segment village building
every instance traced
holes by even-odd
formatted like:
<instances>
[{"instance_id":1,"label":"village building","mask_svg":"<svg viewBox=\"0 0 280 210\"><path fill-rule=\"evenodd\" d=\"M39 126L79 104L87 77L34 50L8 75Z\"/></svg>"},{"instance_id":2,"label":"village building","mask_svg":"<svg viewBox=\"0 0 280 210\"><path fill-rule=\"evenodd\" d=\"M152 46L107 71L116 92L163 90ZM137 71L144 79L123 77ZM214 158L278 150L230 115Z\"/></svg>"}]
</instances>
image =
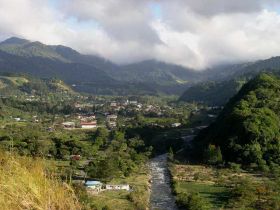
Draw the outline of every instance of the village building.
<instances>
[{"instance_id":1,"label":"village building","mask_svg":"<svg viewBox=\"0 0 280 210\"><path fill-rule=\"evenodd\" d=\"M112 107L117 107L117 103L115 102L111 102L110 105Z\"/></svg>"},{"instance_id":2,"label":"village building","mask_svg":"<svg viewBox=\"0 0 280 210\"><path fill-rule=\"evenodd\" d=\"M70 159L73 160L80 160L81 159L81 155L70 155Z\"/></svg>"},{"instance_id":3,"label":"village building","mask_svg":"<svg viewBox=\"0 0 280 210\"><path fill-rule=\"evenodd\" d=\"M137 105L138 102L136 101L129 101L129 104L133 105Z\"/></svg>"},{"instance_id":4,"label":"village building","mask_svg":"<svg viewBox=\"0 0 280 210\"><path fill-rule=\"evenodd\" d=\"M80 124L82 129L92 129L97 127L97 121L92 121L90 122L81 122Z\"/></svg>"},{"instance_id":5,"label":"village building","mask_svg":"<svg viewBox=\"0 0 280 210\"><path fill-rule=\"evenodd\" d=\"M124 190L129 191L130 190L130 186L127 184L116 185L106 184L105 187L106 190Z\"/></svg>"},{"instance_id":6,"label":"village building","mask_svg":"<svg viewBox=\"0 0 280 210\"><path fill-rule=\"evenodd\" d=\"M110 121L108 122L107 123L108 127L113 128L117 126L117 123L114 121Z\"/></svg>"},{"instance_id":7,"label":"village building","mask_svg":"<svg viewBox=\"0 0 280 210\"><path fill-rule=\"evenodd\" d=\"M85 122L90 122L96 119L96 116L94 114L90 114L88 115L78 115L77 117L80 121Z\"/></svg>"},{"instance_id":8,"label":"village building","mask_svg":"<svg viewBox=\"0 0 280 210\"><path fill-rule=\"evenodd\" d=\"M181 126L181 123L174 123L170 125L172 126L170 127L174 127L173 128Z\"/></svg>"},{"instance_id":9,"label":"village building","mask_svg":"<svg viewBox=\"0 0 280 210\"><path fill-rule=\"evenodd\" d=\"M75 128L75 123L73 122L63 122L62 125L64 128L65 129L71 129Z\"/></svg>"},{"instance_id":10,"label":"village building","mask_svg":"<svg viewBox=\"0 0 280 210\"><path fill-rule=\"evenodd\" d=\"M99 181L91 181L89 180L85 182L85 185L87 189L92 191L99 192L101 191L103 184Z\"/></svg>"},{"instance_id":11,"label":"village building","mask_svg":"<svg viewBox=\"0 0 280 210\"><path fill-rule=\"evenodd\" d=\"M113 120L117 120L117 117L119 116L115 115L107 115L107 120L109 121Z\"/></svg>"}]
</instances>

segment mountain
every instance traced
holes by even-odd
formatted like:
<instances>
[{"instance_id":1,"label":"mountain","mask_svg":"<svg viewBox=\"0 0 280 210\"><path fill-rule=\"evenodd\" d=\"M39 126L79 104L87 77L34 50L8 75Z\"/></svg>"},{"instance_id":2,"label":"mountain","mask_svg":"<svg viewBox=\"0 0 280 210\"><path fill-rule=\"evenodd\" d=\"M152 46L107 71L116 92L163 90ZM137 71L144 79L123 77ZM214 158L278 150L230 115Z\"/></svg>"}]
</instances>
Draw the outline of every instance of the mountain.
<instances>
[{"instance_id":1,"label":"mountain","mask_svg":"<svg viewBox=\"0 0 280 210\"><path fill-rule=\"evenodd\" d=\"M122 66L115 76L119 80L131 82L148 82L153 83L170 85L171 84L185 84L203 80L202 79L202 75L201 73L178 65L170 64L164 62L153 60L148 60L140 62Z\"/></svg>"},{"instance_id":2,"label":"mountain","mask_svg":"<svg viewBox=\"0 0 280 210\"><path fill-rule=\"evenodd\" d=\"M68 47L60 45L46 45L39 42L32 42L28 40L12 37L0 43L0 72L25 73L46 78L56 77L63 80L69 84L75 84L77 90L95 93L108 94L116 93L119 94L136 94L138 89L141 94L156 94L160 93L175 94L181 94L191 83L202 80L202 74L198 72L177 65L169 64L163 62L150 60L123 66L118 65L98 56L90 55L84 55Z\"/></svg>"},{"instance_id":3,"label":"mountain","mask_svg":"<svg viewBox=\"0 0 280 210\"><path fill-rule=\"evenodd\" d=\"M231 97L236 94L245 83L260 73L265 72L280 75L280 57L274 57L269 59L249 63L232 65L225 66L221 66L216 69L211 69L204 78L206 78L206 82L202 82L195 84L190 87L183 93L179 99L180 101L191 102L195 102L204 103L210 105L222 105L226 104Z\"/></svg>"},{"instance_id":4,"label":"mountain","mask_svg":"<svg viewBox=\"0 0 280 210\"><path fill-rule=\"evenodd\" d=\"M199 134L195 140L196 148L200 151L196 153L202 157L201 153L204 153L204 157L209 157L211 150L213 156L213 148L220 148L223 158L225 161L241 163L247 165L252 164L256 164L262 167L267 164L280 164L280 126L279 128L280 120L280 77L269 74L261 74L244 85L240 91L227 103L224 109L215 122Z\"/></svg>"},{"instance_id":5,"label":"mountain","mask_svg":"<svg viewBox=\"0 0 280 210\"><path fill-rule=\"evenodd\" d=\"M245 82L246 81L239 79L241 80L230 80L218 82L213 81L200 83L189 88L180 96L179 101L183 101L191 103L194 102L206 104L210 106L221 106L225 104L233 95L237 93Z\"/></svg>"},{"instance_id":6,"label":"mountain","mask_svg":"<svg viewBox=\"0 0 280 210\"><path fill-rule=\"evenodd\" d=\"M212 105L219 104L224 104L232 95L238 91L241 86L243 79L247 80L264 70L270 70L280 69L280 57L276 57L269 59L255 62L240 64L219 66L205 71L197 71L177 65L167 63L160 61L150 60L124 65L118 65L101 57L94 55L84 55L68 47L60 45L48 45L38 42L32 42L28 40L12 37L0 43L0 72L19 73L23 73L33 75L42 78L58 78L70 85L75 84L75 90L80 91L101 94L116 94L120 95L137 94L172 94L183 95L179 100L192 101L201 101Z\"/></svg>"},{"instance_id":7,"label":"mountain","mask_svg":"<svg viewBox=\"0 0 280 210\"><path fill-rule=\"evenodd\" d=\"M29 73L29 74L41 77L57 77L62 79L69 83L80 82L109 82L114 81L105 72L92 65L87 64L82 62L78 62L78 59L74 59L81 55L77 52L68 48L60 46L53 46L45 45L39 42L31 42L27 40L19 39L14 37L0 43L0 70L3 72L16 72ZM104 60L100 58L101 64ZM99 60L97 56L95 60Z\"/></svg>"}]
</instances>

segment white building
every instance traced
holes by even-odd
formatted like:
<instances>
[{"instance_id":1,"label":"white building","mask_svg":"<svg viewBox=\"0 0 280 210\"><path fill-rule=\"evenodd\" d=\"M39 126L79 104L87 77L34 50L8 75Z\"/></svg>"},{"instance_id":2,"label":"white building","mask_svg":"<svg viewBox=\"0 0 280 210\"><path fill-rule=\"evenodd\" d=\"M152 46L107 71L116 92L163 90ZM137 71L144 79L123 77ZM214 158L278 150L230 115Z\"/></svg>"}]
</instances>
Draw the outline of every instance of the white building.
<instances>
[{"instance_id":1,"label":"white building","mask_svg":"<svg viewBox=\"0 0 280 210\"><path fill-rule=\"evenodd\" d=\"M97 127L97 122L95 121L91 121L93 122L81 122L81 128L84 129L92 129Z\"/></svg>"},{"instance_id":2,"label":"white building","mask_svg":"<svg viewBox=\"0 0 280 210\"><path fill-rule=\"evenodd\" d=\"M127 184L119 185L115 185L107 184L106 186L105 184L105 189L108 190L124 190L129 191L130 190L130 186Z\"/></svg>"},{"instance_id":3,"label":"white building","mask_svg":"<svg viewBox=\"0 0 280 210\"><path fill-rule=\"evenodd\" d=\"M173 128L181 126L181 123L174 123L171 125Z\"/></svg>"},{"instance_id":4,"label":"white building","mask_svg":"<svg viewBox=\"0 0 280 210\"><path fill-rule=\"evenodd\" d=\"M67 129L75 128L75 123L73 122L66 122L62 123L62 124L65 129Z\"/></svg>"}]
</instances>

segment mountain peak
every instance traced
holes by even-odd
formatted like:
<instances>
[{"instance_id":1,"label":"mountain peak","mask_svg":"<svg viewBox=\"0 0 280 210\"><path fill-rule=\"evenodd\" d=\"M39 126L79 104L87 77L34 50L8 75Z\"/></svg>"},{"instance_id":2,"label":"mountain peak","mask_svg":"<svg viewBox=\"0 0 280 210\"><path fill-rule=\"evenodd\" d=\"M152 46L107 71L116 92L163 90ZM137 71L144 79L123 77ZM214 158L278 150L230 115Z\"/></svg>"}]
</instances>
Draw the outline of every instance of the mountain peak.
<instances>
[{"instance_id":1,"label":"mountain peak","mask_svg":"<svg viewBox=\"0 0 280 210\"><path fill-rule=\"evenodd\" d=\"M17 37L11 37L7 39L0 43L1 44L24 44L30 42L28 40L19 38Z\"/></svg>"}]
</instances>

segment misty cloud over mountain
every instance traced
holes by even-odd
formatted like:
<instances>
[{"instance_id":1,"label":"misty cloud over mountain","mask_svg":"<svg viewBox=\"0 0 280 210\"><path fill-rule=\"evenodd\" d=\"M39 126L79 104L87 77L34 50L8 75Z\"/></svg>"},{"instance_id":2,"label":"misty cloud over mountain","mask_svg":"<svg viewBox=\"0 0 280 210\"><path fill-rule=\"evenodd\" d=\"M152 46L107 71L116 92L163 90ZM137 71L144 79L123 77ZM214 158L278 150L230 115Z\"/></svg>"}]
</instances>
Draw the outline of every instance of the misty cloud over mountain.
<instances>
[{"instance_id":1,"label":"misty cloud over mountain","mask_svg":"<svg viewBox=\"0 0 280 210\"><path fill-rule=\"evenodd\" d=\"M278 44L280 40L280 8L277 0L237 0L233 1L221 0L212 0L211 2L203 0L161 0L145 0L141 1L133 0L91 0L0 0L0 37L3 41L6 37L15 36L23 37L32 40L38 40L48 44L61 44L73 47L84 53L91 54L96 54L118 63L130 63L148 59L155 59L199 69L207 68L218 64L251 61L266 58L280 54Z\"/></svg>"}]
</instances>

